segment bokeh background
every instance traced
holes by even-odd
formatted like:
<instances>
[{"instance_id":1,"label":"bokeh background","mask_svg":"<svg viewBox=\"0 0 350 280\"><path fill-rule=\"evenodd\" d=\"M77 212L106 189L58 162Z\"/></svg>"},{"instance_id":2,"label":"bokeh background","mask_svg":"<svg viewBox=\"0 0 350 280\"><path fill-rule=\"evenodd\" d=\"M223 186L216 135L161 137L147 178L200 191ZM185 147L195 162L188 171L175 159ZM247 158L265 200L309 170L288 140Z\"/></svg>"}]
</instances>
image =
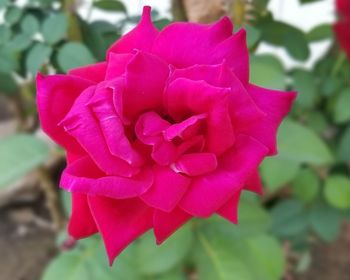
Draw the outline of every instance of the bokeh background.
<instances>
[{"instance_id":1,"label":"bokeh background","mask_svg":"<svg viewBox=\"0 0 350 280\"><path fill-rule=\"evenodd\" d=\"M0 280L151 280L315 280L350 280L350 62L339 47L331 27L338 17L334 0L126 0L0 0ZM263 162L261 172L266 192L262 198L249 193L244 194L239 210L239 225L232 225L217 217L191 222L160 247L156 247L152 234L147 234L132 245L118 258L113 267L108 266L102 243L97 236L77 243L66 235L65 228L70 209L70 195L58 189L59 174L65 166L64 153L43 134L39 127L35 102L35 76L38 71L45 73L63 73L71 68L103 60L108 46L136 24L144 3L152 6L155 23L159 29L176 20L210 23L226 14L234 20L236 29L246 28L248 37L248 46L251 52L251 82L275 89L296 90L300 93L290 115L279 131L279 155Z\"/></svg>"}]
</instances>

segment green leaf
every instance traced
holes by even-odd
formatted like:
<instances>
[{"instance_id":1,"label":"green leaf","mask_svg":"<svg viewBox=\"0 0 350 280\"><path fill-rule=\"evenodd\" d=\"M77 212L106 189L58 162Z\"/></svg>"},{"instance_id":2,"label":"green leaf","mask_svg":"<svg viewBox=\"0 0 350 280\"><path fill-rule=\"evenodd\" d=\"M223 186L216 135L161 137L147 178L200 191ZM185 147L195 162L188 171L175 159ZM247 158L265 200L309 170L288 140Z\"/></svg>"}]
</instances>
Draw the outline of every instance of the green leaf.
<instances>
[{"instance_id":1,"label":"green leaf","mask_svg":"<svg viewBox=\"0 0 350 280\"><path fill-rule=\"evenodd\" d=\"M47 145L38 139L33 136L24 134L17 134L0 140L0 152L1 156L0 167L0 187L5 187L28 172L32 170L42 163L47 159L49 151Z\"/></svg>"},{"instance_id":2,"label":"green leaf","mask_svg":"<svg viewBox=\"0 0 350 280\"><path fill-rule=\"evenodd\" d=\"M217 236L211 238L202 233L198 233L198 245L196 249L195 256L196 265L197 265L199 279L204 280L254 280L249 269L239 255L239 252L235 252L232 247L227 244L226 240Z\"/></svg>"},{"instance_id":3,"label":"green leaf","mask_svg":"<svg viewBox=\"0 0 350 280\"><path fill-rule=\"evenodd\" d=\"M332 28L330 24L323 24L315 27L307 33L306 37L309 42L316 42L331 38L332 38L333 34Z\"/></svg>"},{"instance_id":4,"label":"green leaf","mask_svg":"<svg viewBox=\"0 0 350 280\"><path fill-rule=\"evenodd\" d=\"M141 279L137 273L132 258L134 246L131 246L124 251L118 258L118 264L116 264L112 267L108 267L102 241L99 238L91 237L88 239L80 241L78 247L71 251L65 252L61 254L50 263L43 275L42 280L84 280L88 279L109 280L124 280Z\"/></svg>"},{"instance_id":5,"label":"green leaf","mask_svg":"<svg viewBox=\"0 0 350 280\"><path fill-rule=\"evenodd\" d=\"M292 75L293 79L293 85L294 89L298 92L298 96L297 97L296 102L306 108L310 108L314 106L315 102L316 99L318 95L318 91L316 86L316 82L312 73L302 69L298 69L294 71Z\"/></svg>"},{"instance_id":6,"label":"green leaf","mask_svg":"<svg viewBox=\"0 0 350 280\"><path fill-rule=\"evenodd\" d=\"M93 3L94 7L107 11L109 11L127 13L126 7L125 6L121 1L113 0L98 0L100 1L96 1Z\"/></svg>"},{"instance_id":7,"label":"green leaf","mask_svg":"<svg viewBox=\"0 0 350 280\"><path fill-rule=\"evenodd\" d=\"M350 207L350 178L342 175L332 175L326 179L324 192L326 200L333 206L340 209L349 209Z\"/></svg>"},{"instance_id":8,"label":"green leaf","mask_svg":"<svg viewBox=\"0 0 350 280\"><path fill-rule=\"evenodd\" d=\"M290 200L281 201L273 208L271 212L272 218L272 230L274 234L280 237L291 237L305 232L308 226L308 222L306 218L304 207L300 201L290 199Z\"/></svg>"},{"instance_id":9,"label":"green leaf","mask_svg":"<svg viewBox=\"0 0 350 280\"><path fill-rule=\"evenodd\" d=\"M0 0L0 9L4 8L9 4L10 0Z\"/></svg>"},{"instance_id":10,"label":"green leaf","mask_svg":"<svg viewBox=\"0 0 350 280\"><path fill-rule=\"evenodd\" d=\"M54 44L63 39L66 35L68 27L68 21L66 15L62 13L57 13L52 15L45 19L42 26L42 33L45 41L49 44Z\"/></svg>"},{"instance_id":11,"label":"green leaf","mask_svg":"<svg viewBox=\"0 0 350 280\"><path fill-rule=\"evenodd\" d=\"M285 89L285 73L282 65L278 59L273 56L269 55L261 55L257 56L253 55L252 54L250 63L251 79L251 83L257 84L261 86L270 88L279 89Z\"/></svg>"},{"instance_id":12,"label":"green leaf","mask_svg":"<svg viewBox=\"0 0 350 280\"><path fill-rule=\"evenodd\" d=\"M296 197L302 201L307 202L305 203L310 202L315 199L318 193L320 186L320 184L318 176L311 169L305 168L304 167L297 175L292 185L293 185L293 192Z\"/></svg>"},{"instance_id":13,"label":"green leaf","mask_svg":"<svg viewBox=\"0 0 350 280\"><path fill-rule=\"evenodd\" d=\"M15 6L11 6L6 10L5 17L5 22L10 25L12 25L18 22L20 19L22 15L23 11L19 7Z\"/></svg>"},{"instance_id":14,"label":"green leaf","mask_svg":"<svg viewBox=\"0 0 350 280\"><path fill-rule=\"evenodd\" d=\"M37 32L38 32L39 28L39 22L36 18L36 17L30 14L29 14L25 16L21 22L21 28L22 32L30 36L31 36Z\"/></svg>"},{"instance_id":15,"label":"green leaf","mask_svg":"<svg viewBox=\"0 0 350 280\"><path fill-rule=\"evenodd\" d=\"M59 65L64 72L66 72L70 69L81 66L94 63L96 61L95 60L91 53L83 44L74 42L71 42L67 43L59 50L57 58L58 62Z\"/></svg>"},{"instance_id":16,"label":"green leaf","mask_svg":"<svg viewBox=\"0 0 350 280\"><path fill-rule=\"evenodd\" d=\"M162 245L158 246L155 243L154 236L153 232L149 232L140 239L137 244L137 249L138 263L137 267L140 273L144 275L150 275L163 273L175 267L187 254L191 248L191 246L193 239L192 232L190 226L191 225L187 225L176 232L166 241Z\"/></svg>"},{"instance_id":17,"label":"green leaf","mask_svg":"<svg viewBox=\"0 0 350 280\"><path fill-rule=\"evenodd\" d=\"M265 185L270 191L274 191L278 189L291 181L297 174L300 168L300 164L297 162L286 160L277 156L278 157L266 158L261 165L261 172L262 178L265 183Z\"/></svg>"},{"instance_id":18,"label":"green leaf","mask_svg":"<svg viewBox=\"0 0 350 280\"><path fill-rule=\"evenodd\" d=\"M23 34L16 34L13 39L9 42L8 47L12 49L17 51L21 51L26 49L31 45L32 41L32 36L29 35L25 33L21 33Z\"/></svg>"},{"instance_id":19,"label":"green leaf","mask_svg":"<svg viewBox=\"0 0 350 280\"><path fill-rule=\"evenodd\" d=\"M279 154L282 158L301 163L308 163L318 165L330 164L333 160L333 156L326 145L313 131L306 127L294 121L287 119L282 124L278 136L278 140Z\"/></svg>"},{"instance_id":20,"label":"green leaf","mask_svg":"<svg viewBox=\"0 0 350 280\"><path fill-rule=\"evenodd\" d=\"M0 45L4 44L9 40L11 36L11 32L10 28L5 25L0 25Z\"/></svg>"},{"instance_id":21,"label":"green leaf","mask_svg":"<svg viewBox=\"0 0 350 280\"><path fill-rule=\"evenodd\" d=\"M349 108L350 100L350 89L345 89L345 90L341 92L339 96L337 98L334 111L334 121L337 123L342 123L346 122L350 120L350 112Z\"/></svg>"},{"instance_id":22,"label":"green leaf","mask_svg":"<svg viewBox=\"0 0 350 280\"><path fill-rule=\"evenodd\" d=\"M26 70L34 75L36 74L38 70L40 70L43 65L49 61L49 58L52 52L52 48L49 46L42 43L36 43L29 51L26 57Z\"/></svg>"},{"instance_id":23,"label":"green leaf","mask_svg":"<svg viewBox=\"0 0 350 280\"><path fill-rule=\"evenodd\" d=\"M249 49L252 49L257 43L261 37L261 31L256 28L250 25L247 25L243 27L246 29L247 35L247 45Z\"/></svg>"},{"instance_id":24,"label":"green leaf","mask_svg":"<svg viewBox=\"0 0 350 280\"><path fill-rule=\"evenodd\" d=\"M15 55L11 49L9 48L0 48L0 62L1 60L0 67L0 73L9 73L13 71L18 67L18 63Z\"/></svg>"},{"instance_id":25,"label":"green leaf","mask_svg":"<svg viewBox=\"0 0 350 280\"><path fill-rule=\"evenodd\" d=\"M310 210L309 217L310 223L312 228L318 236L324 240L329 242L335 240L339 235L341 227L342 215L335 209L324 204L318 203Z\"/></svg>"},{"instance_id":26,"label":"green leaf","mask_svg":"<svg viewBox=\"0 0 350 280\"><path fill-rule=\"evenodd\" d=\"M279 46L285 47L289 54L294 58L298 60L302 61L306 60L309 56L310 52L307 40L303 32L295 27L282 22L269 20L264 22L259 26L262 33L262 39L271 44Z\"/></svg>"},{"instance_id":27,"label":"green leaf","mask_svg":"<svg viewBox=\"0 0 350 280\"><path fill-rule=\"evenodd\" d=\"M338 150L338 158L343 161L350 161L350 126L348 126L345 131L341 136Z\"/></svg>"}]
</instances>

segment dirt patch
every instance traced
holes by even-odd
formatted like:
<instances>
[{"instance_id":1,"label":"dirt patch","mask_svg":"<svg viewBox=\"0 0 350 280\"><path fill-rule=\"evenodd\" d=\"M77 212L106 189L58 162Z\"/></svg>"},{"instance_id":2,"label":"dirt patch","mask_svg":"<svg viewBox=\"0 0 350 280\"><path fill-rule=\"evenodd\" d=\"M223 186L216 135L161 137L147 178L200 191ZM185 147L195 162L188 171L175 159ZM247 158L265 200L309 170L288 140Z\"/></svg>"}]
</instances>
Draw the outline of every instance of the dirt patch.
<instances>
[{"instance_id":1,"label":"dirt patch","mask_svg":"<svg viewBox=\"0 0 350 280\"><path fill-rule=\"evenodd\" d=\"M30 204L24 205L12 205L8 207L0 209L0 246L1 250L0 259L0 280L39 280L43 270L51 259L56 254L55 235L46 225L47 217L42 201L37 201L34 206Z\"/></svg>"}]
</instances>

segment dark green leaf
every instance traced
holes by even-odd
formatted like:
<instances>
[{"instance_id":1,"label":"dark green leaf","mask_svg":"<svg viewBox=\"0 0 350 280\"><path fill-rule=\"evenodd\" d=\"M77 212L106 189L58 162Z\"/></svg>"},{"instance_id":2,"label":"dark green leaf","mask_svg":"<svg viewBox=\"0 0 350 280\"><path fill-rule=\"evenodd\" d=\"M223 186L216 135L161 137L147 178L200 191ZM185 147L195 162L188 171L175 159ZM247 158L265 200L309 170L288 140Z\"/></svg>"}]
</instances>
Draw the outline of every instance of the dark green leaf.
<instances>
[{"instance_id":1,"label":"dark green leaf","mask_svg":"<svg viewBox=\"0 0 350 280\"><path fill-rule=\"evenodd\" d=\"M0 67L0 73L9 73L13 71L18 67L18 63L15 55L11 49L9 48L0 48L0 62L1 60Z\"/></svg>"},{"instance_id":2,"label":"dark green leaf","mask_svg":"<svg viewBox=\"0 0 350 280\"><path fill-rule=\"evenodd\" d=\"M293 76L293 85L294 89L298 92L298 96L297 97L296 102L304 107L309 108L313 107L315 103L315 101L318 95L317 87L316 86L316 82L313 75L309 72L305 70L300 69L296 69L298 70L293 71L292 78Z\"/></svg>"},{"instance_id":3,"label":"dark green leaf","mask_svg":"<svg viewBox=\"0 0 350 280\"><path fill-rule=\"evenodd\" d=\"M272 226L272 230L275 235L282 237L289 237L297 235L305 232L307 228L308 224L305 213L305 210L301 202L294 200L287 200L278 203L272 210L271 215L272 213L272 219L273 221Z\"/></svg>"},{"instance_id":4,"label":"dark green leaf","mask_svg":"<svg viewBox=\"0 0 350 280\"><path fill-rule=\"evenodd\" d=\"M29 35L25 33L21 33L23 34L16 34L10 42L9 41L8 47L12 49L17 51L21 51L26 49L31 45L32 41L32 36Z\"/></svg>"},{"instance_id":5,"label":"dark green leaf","mask_svg":"<svg viewBox=\"0 0 350 280\"><path fill-rule=\"evenodd\" d=\"M0 141L0 152L1 156L0 167L0 187L5 187L28 172L35 168L46 160L48 156L48 149L47 145L38 139L33 136L24 134L18 134L5 138Z\"/></svg>"},{"instance_id":6,"label":"dark green leaf","mask_svg":"<svg viewBox=\"0 0 350 280\"><path fill-rule=\"evenodd\" d=\"M94 5L94 7L107 11L121 12L126 13L127 11L125 6L122 2L115 0L98 0L100 1L95 1L93 5Z\"/></svg>"},{"instance_id":7,"label":"dark green leaf","mask_svg":"<svg viewBox=\"0 0 350 280\"><path fill-rule=\"evenodd\" d=\"M342 135L340 139L340 141L338 151L338 158L343 161L350 161L350 126L348 126L345 131Z\"/></svg>"},{"instance_id":8,"label":"dark green leaf","mask_svg":"<svg viewBox=\"0 0 350 280\"><path fill-rule=\"evenodd\" d=\"M59 65L64 72L66 72L70 69L81 66L94 63L96 61L95 60L90 51L83 44L75 42L71 42L67 43L59 50L57 58L58 62Z\"/></svg>"},{"instance_id":9,"label":"dark green leaf","mask_svg":"<svg viewBox=\"0 0 350 280\"><path fill-rule=\"evenodd\" d=\"M330 24L324 24L317 26L311 30L307 33L306 37L309 42L315 42L320 41L331 38L333 34L332 28Z\"/></svg>"},{"instance_id":10,"label":"dark green leaf","mask_svg":"<svg viewBox=\"0 0 350 280\"><path fill-rule=\"evenodd\" d=\"M4 25L0 25L0 45L4 44L9 40L11 36L11 32L10 28Z\"/></svg>"},{"instance_id":11,"label":"dark green leaf","mask_svg":"<svg viewBox=\"0 0 350 280\"><path fill-rule=\"evenodd\" d=\"M15 93L18 89L18 87L14 79L11 74L4 74L0 72L0 93L5 93L10 94Z\"/></svg>"}]
</instances>

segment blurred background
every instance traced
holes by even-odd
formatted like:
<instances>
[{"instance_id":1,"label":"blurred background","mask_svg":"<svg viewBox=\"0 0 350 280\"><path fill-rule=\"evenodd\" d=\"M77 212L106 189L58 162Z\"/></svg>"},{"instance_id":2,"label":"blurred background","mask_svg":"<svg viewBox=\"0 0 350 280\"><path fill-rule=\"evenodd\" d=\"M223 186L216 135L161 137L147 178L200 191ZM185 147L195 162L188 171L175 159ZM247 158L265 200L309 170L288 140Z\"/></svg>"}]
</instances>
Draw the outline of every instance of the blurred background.
<instances>
[{"instance_id":1,"label":"blurred background","mask_svg":"<svg viewBox=\"0 0 350 280\"><path fill-rule=\"evenodd\" d=\"M178 280L182 279L197 280L350 280L350 63L338 45L332 26L338 17L333 0L127 0L0 0L0 251L0 280L112 280ZM297 90L299 95L289 118L283 123L278 136L280 155L265 160L261 168L265 191L264 196L260 198L248 193L244 194L239 210L239 225L235 226L217 217L187 225L160 247L156 247L152 234L147 234L127 249L117 260L112 268L108 267L102 243L97 236L76 243L66 235L65 228L70 209L70 195L58 189L59 176L65 165L64 153L43 134L39 127L35 102L35 76L38 71L45 73L63 73L72 68L103 60L108 46L138 23L143 4L152 5L155 25L160 29L174 20L210 23L227 14L234 20L236 30L243 27L247 30L249 48L251 52L251 82L274 89Z\"/></svg>"}]
</instances>

